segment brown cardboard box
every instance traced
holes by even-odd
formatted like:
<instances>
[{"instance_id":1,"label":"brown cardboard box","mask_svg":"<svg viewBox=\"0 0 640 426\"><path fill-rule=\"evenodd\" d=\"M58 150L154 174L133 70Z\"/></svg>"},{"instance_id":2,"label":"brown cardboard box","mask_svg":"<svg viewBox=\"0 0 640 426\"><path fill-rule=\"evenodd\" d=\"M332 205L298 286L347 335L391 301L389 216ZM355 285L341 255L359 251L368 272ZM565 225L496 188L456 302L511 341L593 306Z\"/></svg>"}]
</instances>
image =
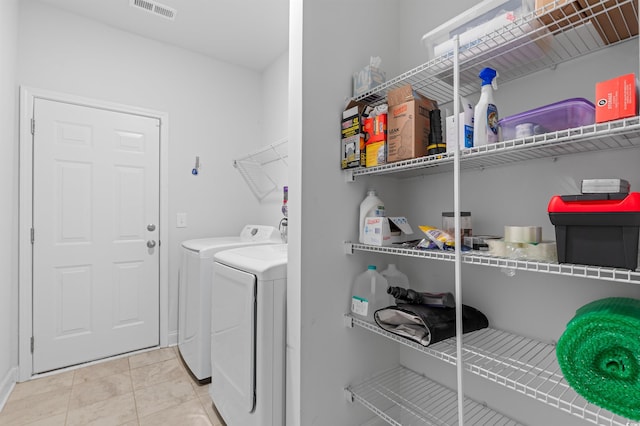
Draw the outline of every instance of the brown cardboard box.
<instances>
[{"instance_id":1,"label":"brown cardboard box","mask_svg":"<svg viewBox=\"0 0 640 426\"><path fill-rule=\"evenodd\" d=\"M614 43L629 38L638 34L638 19L633 5L629 3L617 6L620 2L619 0L610 0L605 2L603 6L598 0L577 0L585 15L592 16L591 20L594 26L606 44ZM639 7L637 0L635 2L635 10Z\"/></svg>"},{"instance_id":2,"label":"brown cardboard box","mask_svg":"<svg viewBox=\"0 0 640 426\"><path fill-rule=\"evenodd\" d=\"M387 95L387 100L389 107L388 114L387 141L388 145L387 154L387 161L391 162L425 156L427 152L430 128L429 111L437 108L436 102L413 92L410 84L390 91Z\"/></svg>"},{"instance_id":3,"label":"brown cardboard box","mask_svg":"<svg viewBox=\"0 0 640 426\"><path fill-rule=\"evenodd\" d=\"M556 5L555 0L535 0L535 8L538 19L543 25L547 27L549 31L554 32L563 27L573 25L586 17L580 12L581 7L577 0L560 0Z\"/></svg>"}]
</instances>

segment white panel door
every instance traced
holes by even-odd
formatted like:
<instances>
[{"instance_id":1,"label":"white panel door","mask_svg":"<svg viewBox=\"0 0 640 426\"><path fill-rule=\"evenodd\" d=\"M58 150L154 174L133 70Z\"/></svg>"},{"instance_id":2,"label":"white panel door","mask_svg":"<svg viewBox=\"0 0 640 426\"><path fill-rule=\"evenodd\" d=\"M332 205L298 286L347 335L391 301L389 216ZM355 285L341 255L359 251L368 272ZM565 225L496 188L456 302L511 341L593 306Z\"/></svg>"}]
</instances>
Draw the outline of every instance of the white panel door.
<instances>
[{"instance_id":1,"label":"white panel door","mask_svg":"<svg viewBox=\"0 0 640 426\"><path fill-rule=\"evenodd\" d=\"M120 112L36 98L34 105L33 172L33 372L37 373L111 356L159 344L159 185L159 120Z\"/></svg>"}]
</instances>

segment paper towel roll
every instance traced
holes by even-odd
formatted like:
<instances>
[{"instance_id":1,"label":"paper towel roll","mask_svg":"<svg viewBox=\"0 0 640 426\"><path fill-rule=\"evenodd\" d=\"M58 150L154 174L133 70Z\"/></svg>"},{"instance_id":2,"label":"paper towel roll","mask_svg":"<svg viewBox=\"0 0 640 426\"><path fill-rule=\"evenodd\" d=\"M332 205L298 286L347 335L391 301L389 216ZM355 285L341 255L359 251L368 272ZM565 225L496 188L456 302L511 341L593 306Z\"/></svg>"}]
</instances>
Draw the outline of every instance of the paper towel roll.
<instances>
[{"instance_id":1,"label":"paper towel roll","mask_svg":"<svg viewBox=\"0 0 640 426\"><path fill-rule=\"evenodd\" d=\"M506 242L521 243L538 243L541 241L541 237L542 231L540 226L505 226L504 231L504 239Z\"/></svg>"}]
</instances>

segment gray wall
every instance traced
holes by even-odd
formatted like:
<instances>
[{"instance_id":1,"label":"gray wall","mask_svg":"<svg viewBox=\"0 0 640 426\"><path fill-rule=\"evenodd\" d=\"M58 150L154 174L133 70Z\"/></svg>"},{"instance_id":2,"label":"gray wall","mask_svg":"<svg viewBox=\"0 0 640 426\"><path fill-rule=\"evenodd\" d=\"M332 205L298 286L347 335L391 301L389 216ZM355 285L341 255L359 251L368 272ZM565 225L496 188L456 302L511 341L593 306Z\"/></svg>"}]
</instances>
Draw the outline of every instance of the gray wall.
<instances>
[{"instance_id":1,"label":"gray wall","mask_svg":"<svg viewBox=\"0 0 640 426\"><path fill-rule=\"evenodd\" d=\"M169 117L169 245L169 342L176 342L177 320L177 283L180 242L187 239L214 236L237 235L246 223L256 223L278 226L280 205L259 203L233 165L233 160L285 136L287 121L286 114L255 114L256 111L287 111L286 93L272 94L287 84L286 53L264 74L208 58L204 56L124 32L32 0L22 0L20 4L18 73L17 81L21 85L167 112ZM175 228L177 212L185 212L188 216L186 228ZM196 156L200 156L201 168L197 178L191 175Z\"/></svg>"},{"instance_id":2,"label":"gray wall","mask_svg":"<svg viewBox=\"0 0 640 426\"><path fill-rule=\"evenodd\" d=\"M0 205L0 274L0 408L15 380L17 361L17 293L18 259L17 254L18 208L18 162L17 137L17 90L15 86L18 0L8 0L0 3L0 124L0 197L3 201Z\"/></svg>"},{"instance_id":3,"label":"gray wall","mask_svg":"<svg viewBox=\"0 0 640 426\"><path fill-rule=\"evenodd\" d=\"M351 281L372 262L382 269L389 263L397 263L409 276L416 288L433 291L453 290L453 264L364 253L345 255L342 242L356 239L358 206L369 186L377 188L389 215L406 215L412 225L441 225L441 212L453 209L453 179L451 173L402 180L391 177L367 177L347 184L338 166L339 135L337 130L344 99L351 95L350 74L366 64L370 55L380 55L390 78L427 61L428 57L419 40L423 34L477 2L373 1L306 2L301 6L302 28L290 37L300 37L301 48L291 53L292 105L299 101L299 111L291 111L302 123L292 134L299 148L300 165L292 178L300 204L293 218L302 221L290 246L291 256L300 259L299 266L291 266L289 285L300 286L301 392L300 425L361 424L371 415L358 404L348 404L341 393L345 386L399 363L425 373L448 386L456 387L454 367L403 348L364 331L344 328L341 315L348 311ZM542 226L544 239L556 239L545 209L551 195L576 193L581 179L589 177L623 177L636 189L640 183L634 171L640 157L638 149L540 160L483 170L473 170L462 173L462 209L472 211L475 234L502 234L504 225L532 224ZM557 340L577 308L594 299L615 295L638 297L637 286L521 272L510 278L497 269L463 266L463 302L484 310L493 327L549 342ZM499 87L496 98L502 117L571 97L593 98L595 82L638 70L637 40L573 62ZM529 425L563 424L569 425L586 423L522 395L473 376L465 377L467 394Z\"/></svg>"}]
</instances>

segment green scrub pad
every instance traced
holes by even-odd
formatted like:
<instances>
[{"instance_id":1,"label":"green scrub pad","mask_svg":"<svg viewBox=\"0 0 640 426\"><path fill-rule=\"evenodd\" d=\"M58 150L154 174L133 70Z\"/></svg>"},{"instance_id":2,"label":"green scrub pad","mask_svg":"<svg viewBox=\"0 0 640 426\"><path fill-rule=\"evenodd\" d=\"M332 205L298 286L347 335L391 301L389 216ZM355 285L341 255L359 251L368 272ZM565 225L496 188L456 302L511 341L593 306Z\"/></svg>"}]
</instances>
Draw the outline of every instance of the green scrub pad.
<instances>
[{"instance_id":1,"label":"green scrub pad","mask_svg":"<svg viewBox=\"0 0 640 426\"><path fill-rule=\"evenodd\" d=\"M640 300L625 298L607 298L592 302L578 309L559 340L556 349L557 358L564 377L573 389L589 402L632 420L640 420Z\"/></svg>"}]
</instances>

